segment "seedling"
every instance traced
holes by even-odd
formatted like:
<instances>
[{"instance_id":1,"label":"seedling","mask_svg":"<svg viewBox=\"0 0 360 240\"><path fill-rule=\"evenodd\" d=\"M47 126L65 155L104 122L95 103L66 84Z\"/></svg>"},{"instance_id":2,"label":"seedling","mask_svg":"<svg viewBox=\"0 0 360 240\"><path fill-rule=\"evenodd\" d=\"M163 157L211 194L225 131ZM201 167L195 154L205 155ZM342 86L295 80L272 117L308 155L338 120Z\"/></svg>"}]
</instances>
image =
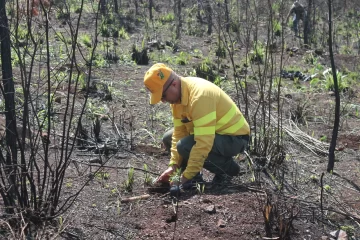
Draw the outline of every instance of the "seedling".
<instances>
[{"instance_id":1,"label":"seedling","mask_svg":"<svg viewBox=\"0 0 360 240\"><path fill-rule=\"evenodd\" d=\"M327 185L324 186L324 190L326 190L328 192L332 191L331 190L331 186Z\"/></svg>"},{"instance_id":2,"label":"seedling","mask_svg":"<svg viewBox=\"0 0 360 240\"><path fill-rule=\"evenodd\" d=\"M126 191L131 192L133 188L134 180L134 168L130 168L128 172L128 177L124 183L124 187Z\"/></svg>"},{"instance_id":3,"label":"seedling","mask_svg":"<svg viewBox=\"0 0 360 240\"><path fill-rule=\"evenodd\" d=\"M318 183L318 179L316 175L311 175L310 178L312 181L316 183L317 181Z\"/></svg>"},{"instance_id":4,"label":"seedling","mask_svg":"<svg viewBox=\"0 0 360 240\"><path fill-rule=\"evenodd\" d=\"M144 164L144 169L145 173L144 184L148 186L153 184L154 180L150 175L148 172L148 168L147 164Z\"/></svg>"},{"instance_id":5,"label":"seedling","mask_svg":"<svg viewBox=\"0 0 360 240\"><path fill-rule=\"evenodd\" d=\"M328 136L325 135L321 136L319 140L323 142L326 142L327 141L327 137Z\"/></svg>"},{"instance_id":6,"label":"seedling","mask_svg":"<svg viewBox=\"0 0 360 240\"><path fill-rule=\"evenodd\" d=\"M353 226L349 226L347 225L345 226L341 226L340 229L344 231L345 231L349 238L350 237L354 236L354 230L355 230Z\"/></svg>"},{"instance_id":7,"label":"seedling","mask_svg":"<svg viewBox=\"0 0 360 240\"><path fill-rule=\"evenodd\" d=\"M98 171L100 172L95 173L95 177L99 180L105 180L109 179L110 175L108 172L102 171Z\"/></svg>"},{"instance_id":8,"label":"seedling","mask_svg":"<svg viewBox=\"0 0 360 240\"><path fill-rule=\"evenodd\" d=\"M188 64L188 63L191 58L192 57L188 54L184 52L180 52L178 56L176 58L176 63L179 65L184 65Z\"/></svg>"},{"instance_id":9,"label":"seedling","mask_svg":"<svg viewBox=\"0 0 360 240\"><path fill-rule=\"evenodd\" d=\"M181 174L181 168L179 168L171 174L169 181L172 182L180 182Z\"/></svg>"}]
</instances>

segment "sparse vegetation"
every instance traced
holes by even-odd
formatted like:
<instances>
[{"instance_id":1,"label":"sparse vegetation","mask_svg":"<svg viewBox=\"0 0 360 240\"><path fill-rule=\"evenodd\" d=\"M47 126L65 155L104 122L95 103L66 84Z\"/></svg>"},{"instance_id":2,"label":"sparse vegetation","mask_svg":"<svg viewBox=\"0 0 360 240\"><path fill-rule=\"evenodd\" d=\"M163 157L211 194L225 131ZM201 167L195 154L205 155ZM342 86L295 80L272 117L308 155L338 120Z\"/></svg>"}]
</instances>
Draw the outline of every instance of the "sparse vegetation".
<instances>
[{"instance_id":1,"label":"sparse vegetation","mask_svg":"<svg viewBox=\"0 0 360 240\"><path fill-rule=\"evenodd\" d=\"M82 239L119 238L130 239L144 238L162 239L171 233L174 237L192 238L261 239L293 239L311 234L313 239L319 239L338 229L345 231L351 240L360 235L358 225L360 213L356 205L360 197L356 182L360 169L356 159L359 149L359 75L360 32L358 4L355 0L315 2L310 13L311 40L305 45L303 38L293 37L292 22L283 22L292 2L240 1L116 1L11 1L0 2L1 14L7 13L8 24L0 23L2 80L0 103L0 175L1 179L0 190L3 215L0 222L0 239L24 239L67 238ZM208 188L208 184L197 184L195 189L185 192L176 202L167 195L168 186L153 184L161 169L167 167L170 155L160 148L162 133L172 127L172 117L167 105L149 106L148 91L143 84L144 73L155 62L166 63L182 76L197 76L208 80L221 87L234 100L251 126L251 140L244 159L240 160L241 175L233 178L231 187L219 189ZM340 128L336 137L336 162L334 170L329 173L321 173L329 154L336 109L336 86L341 97ZM332 24L333 37L329 37L327 2L331 2L334 10ZM337 85L333 74L329 44L334 48ZM170 181L180 181L180 170L171 176ZM292 78L282 77L281 70L294 73ZM235 222L253 222L251 226L244 225L233 227ZM130 203L122 203L123 199L133 197L137 199ZM204 179L210 182L213 176L205 171ZM302 32L304 22L300 21L299 28ZM205 228L218 224L218 228ZM154 189L162 194L152 194Z\"/></svg>"}]
</instances>

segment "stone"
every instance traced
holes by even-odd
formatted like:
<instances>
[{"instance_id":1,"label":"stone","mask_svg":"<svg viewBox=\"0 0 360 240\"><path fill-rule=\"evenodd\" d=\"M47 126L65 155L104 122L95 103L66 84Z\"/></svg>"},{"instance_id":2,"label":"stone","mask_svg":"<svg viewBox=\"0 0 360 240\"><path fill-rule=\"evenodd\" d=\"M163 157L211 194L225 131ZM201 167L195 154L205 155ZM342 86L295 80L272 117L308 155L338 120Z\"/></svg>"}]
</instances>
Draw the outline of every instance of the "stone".
<instances>
[{"instance_id":1,"label":"stone","mask_svg":"<svg viewBox=\"0 0 360 240\"><path fill-rule=\"evenodd\" d=\"M219 219L217 223L217 226L221 228L225 228L226 226L226 221L222 219Z\"/></svg>"},{"instance_id":2,"label":"stone","mask_svg":"<svg viewBox=\"0 0 360 240\"><path fill-rule=\"evenodd\" d=\"M210 205L206 207L205 207L204 211L207 213L211 214L216 213L216 210L215 205Z\"/></svg>"},{"instance_id":3,"label":"stone","mask_svg":"<svg viewBox=\"0 0 360 240\"><path fill-rule=\"evenodd\" d=\"M342 230L336 230L338 231L334 231L329 234L334 237L338 240L348 240L348 237L346 232Z\"/></svg>"}]
</instances>

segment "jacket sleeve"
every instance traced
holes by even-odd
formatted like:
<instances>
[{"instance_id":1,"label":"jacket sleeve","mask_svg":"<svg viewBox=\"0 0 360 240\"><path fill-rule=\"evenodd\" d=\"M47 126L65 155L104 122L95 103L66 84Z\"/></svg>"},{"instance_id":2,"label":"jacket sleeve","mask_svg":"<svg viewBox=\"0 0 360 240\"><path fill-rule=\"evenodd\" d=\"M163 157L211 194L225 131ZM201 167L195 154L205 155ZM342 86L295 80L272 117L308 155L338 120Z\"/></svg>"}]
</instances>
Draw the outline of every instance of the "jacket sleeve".
<instances>
[{"instance_id":1,"label":"jacket sleeve","mask_svg":"<svg viewBox=\"0 0 360 240\"><path fill-rule=\"evenodd\" d=\"M194 127L194 139L196 143L191 150L187 166L183 174L185 178L190 179L194 177L202 168L207 157L212 148L214 141L215 136L216 118L216 104L214 98L202 96L191 103L191 114Z\"/></svg>"}]
</instances>

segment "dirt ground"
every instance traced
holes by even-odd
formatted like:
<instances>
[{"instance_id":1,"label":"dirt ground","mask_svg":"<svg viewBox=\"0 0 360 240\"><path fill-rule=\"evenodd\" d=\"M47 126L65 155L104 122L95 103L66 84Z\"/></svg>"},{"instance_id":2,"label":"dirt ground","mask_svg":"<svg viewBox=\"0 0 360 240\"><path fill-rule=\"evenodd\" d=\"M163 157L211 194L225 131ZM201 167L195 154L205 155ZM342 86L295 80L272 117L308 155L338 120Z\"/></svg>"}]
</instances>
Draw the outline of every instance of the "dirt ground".
<instances>
[{"instance_id":1,"label":"dirt ground","mask_svg":"<svg viewBox=\"0 0 360 240\"><path fill-rule=\"evenodd\" d=\"M185 192L177 199L170 198L168 191L152 192L146 183L150 176L155 179L167 166L170 157L161 146L162 134L171 127L171 114L166 104L149 105L149 97L143 85L143 76L147 69L157 61L166 61L165 52L173 59L181 52L201 51L203 56L213 54L217 40L217 35L196 37L186 35L180 40L178 52L150 49L159 58L144 66L137 65L130 61L120 61L103 68L93 68L93 79L108 82L117 91L112 101L101 100L101 93L92 94L91 98L101 106L107 106L107 113L118 127L122 137L117 146L117 151L106 156L98 154L89 149L75 149L64 183L62 203L85 185L72 207L44 232L43 240L48 236L57 239L173 239L179 240L206 239L248 240L253 239L337 239L329 233L343 228L352 233L351 239L360 239L360 121L356 112L360 102L360 88L356 85L341 95L343 111L337 145L335 169L332 174L326 172L328 158L301 143L290 133L299 132L317 140L322 139L317 145L321 151L326 152L332 135L334 100L333 91L301 91L297 89L310 89L310 82L297 82L287 79L282 80L281 96L284 101L284 138L283 142L285 155L283 163L275 169L257 168L256 156L241 155L238 160L241 167L241 175L233 179L232 184L224 189L195 189ZM294 53L286 52L284 58L285 66L294 66L301 71L308 68L302 60L309 49L304 49L297 38L293 37L290 29L286 29L286 42L288 47L299 48ZM129 57L132 43L138 44L147 30L142 23L130 31L130 39L121 41L124 58ZM338 67L352 71L359 71L357 56L336 55L335 61ZM104 142L119 137L110 119L103 119L101 137ZM188 65L169 64L180 74L185 76L191 73L194 65L202 60L193 57ZM304 123L294 126L288 121L298 106L306 106L302 116ZM237 96L230 77L221 87L233 97ZM256 83L249 82L249 99L259 100ZM91 16L85 16L81 31L86 32L95 25ZM130 167L134 167L134 182L129 190L125 187ZM325 70L331 66L327 51L318 60ZM164 3L158 5L158 15L170 11L168 6ZM125 198L147 195L146 199L124 202ZM171 36L164 34L156 39L163 42L171 40ZM213 175L204 170L204 180L211 182ZM84 119L84 127L91 131L92 122ZM238 55L244 56L245 46L239 46ZM253 113L255 104L250 101L250 112ZM222 64L230 66L230 60L223 60ZM58 146L54 143L50 150L55 152ZM231 70L226 70L227 76L233 76ZM280 61L280 49L275 56ZM56 108L63 109L63 103L58 104ZM272 235L265 238L269 229Z\"/></svg>"}]
</instances>

